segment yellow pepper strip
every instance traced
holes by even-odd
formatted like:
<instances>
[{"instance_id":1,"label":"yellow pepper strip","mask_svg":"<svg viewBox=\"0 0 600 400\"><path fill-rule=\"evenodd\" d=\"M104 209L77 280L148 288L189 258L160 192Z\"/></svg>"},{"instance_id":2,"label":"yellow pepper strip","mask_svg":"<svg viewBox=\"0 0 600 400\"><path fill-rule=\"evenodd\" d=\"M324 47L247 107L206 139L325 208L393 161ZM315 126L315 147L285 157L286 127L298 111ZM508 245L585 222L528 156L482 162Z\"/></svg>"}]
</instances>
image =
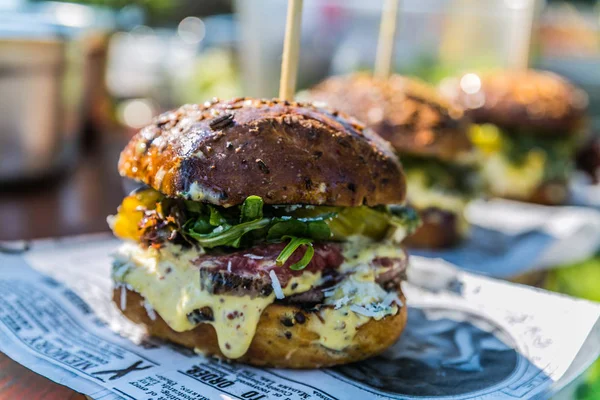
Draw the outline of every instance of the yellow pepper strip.
<instances>
[{"instance_id":1,"label":"yellow pepper strip","mask_svg":"<svg viewBox=\"0 0 600 400\"><path fill-rule=\"evenodd\" d=\"M162 196L159 192L151 189L147 189L135 193L126 197L119 207L114 220L113 231L115 235L123 239L131 239L139 241L141 236L139 226L144 215L144 211L155 209Z\"/></svg>"}]
</instances>

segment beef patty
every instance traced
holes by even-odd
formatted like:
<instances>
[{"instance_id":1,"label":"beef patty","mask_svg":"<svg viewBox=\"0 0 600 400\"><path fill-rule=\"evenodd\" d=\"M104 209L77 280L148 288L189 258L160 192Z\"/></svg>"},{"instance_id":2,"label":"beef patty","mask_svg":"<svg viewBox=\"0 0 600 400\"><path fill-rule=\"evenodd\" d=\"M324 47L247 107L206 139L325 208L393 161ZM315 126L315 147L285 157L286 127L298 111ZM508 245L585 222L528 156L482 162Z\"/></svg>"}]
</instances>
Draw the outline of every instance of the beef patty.
<instances>
[{"instance_id":1,"label":"beef patty","mask_svg":"<svg viewBox=\"0 0 600 400\"><path fill-rule=\"evenodd\" d=\"M229 294L241 296L248 295L252 297L259 296L269 296L273 291L272 280L269 274L273 270L282 288L286 288L292 278L307 272L315 273L320 271L323 277L321 286L313 288L306 292L287 297L286 302L317 302L322 300L322 290L340 281L344 275L338 270L344 261L341 244L328 242L314 244L314 256L305 269L301 270L293 270L288 267L297 261L303 256L303 249L298 250L282 265L277 265L276 259L286 243L266 244L243 250L228 253L206 254L193 261L200 270L200 279L204 289L214 294ZM397 258L383 257L375 257L368 263L372 267L379 267L390 268L377 277L377 283L388 290L399 286L400 281L404 280L407 261L407 256Z\"/></svg>"}]
</instances>

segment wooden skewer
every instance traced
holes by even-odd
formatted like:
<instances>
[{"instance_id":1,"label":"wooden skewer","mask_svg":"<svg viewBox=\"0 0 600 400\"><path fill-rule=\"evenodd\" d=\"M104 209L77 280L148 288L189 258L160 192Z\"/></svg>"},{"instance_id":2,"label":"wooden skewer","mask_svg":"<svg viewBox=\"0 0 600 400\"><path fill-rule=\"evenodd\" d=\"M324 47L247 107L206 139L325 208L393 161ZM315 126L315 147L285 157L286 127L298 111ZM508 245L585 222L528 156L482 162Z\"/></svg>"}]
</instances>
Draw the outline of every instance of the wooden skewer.
<instances>
[{"instance_id":1,"label":"wooden skewer","mask_svg":"<svg viewBox=\"0 0 600 400\"><path fill-rule=\"evenodd\" d=\"M382 10L379 35L376 57L375 69L374 73L377 78L385 79L390 75L393 62L393 54L395 38L399 0L384 0L384 4Z\"/></svg>"},{"instance_id":2,"label":"wooden skewer","mask_svg":"<svg viewBox=\"0 0 600 400\"><path fill-rule=\"evenodd\" d=\"M529 66L530 50L533 25L533 21L535 17L535 0L529 0L524 3L524 8L514 11L522 18L517 22L518 26L515 45L511 64L512 68L518 70L527 70Z\"/></svg>"},{"instance_id":3,"label":"wooden skewer","mask_svg":"<svg viewBox=\"0 0 600 400\"><path fill-rule=\"evenodd\" d=\"M285 100L293 100L296 88L297 73L298 65L301 30L301 23L303 0L289 0L288 6L285 37L282 61L280 83L279 98Z\"/></svg>"}]
</instances>

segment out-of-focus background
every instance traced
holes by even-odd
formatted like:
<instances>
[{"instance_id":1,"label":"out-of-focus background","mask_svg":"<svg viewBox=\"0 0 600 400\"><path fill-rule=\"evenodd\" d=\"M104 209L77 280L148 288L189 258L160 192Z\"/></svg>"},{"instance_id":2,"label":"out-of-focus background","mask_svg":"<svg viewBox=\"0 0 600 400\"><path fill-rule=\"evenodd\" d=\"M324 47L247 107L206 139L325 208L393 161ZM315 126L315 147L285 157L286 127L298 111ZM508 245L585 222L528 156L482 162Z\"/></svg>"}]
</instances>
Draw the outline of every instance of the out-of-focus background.
<instances>
[{"instance_id":1,"label":"out-of-focus background","mask_svg":"<svg viewBox=\"0 0 600 400\"><path fill-rule=\"evenodd\" d=\"M287 2L280 0L89 0L64 2L44 1L0 0L0 240L15 240L107 231L105 217L115 211L123 197L122 182L115 169L119 151L133 134L161 112L188 102L202 102L213 97L228 98L239 96L275 97L278 89L281 54ZM399 14L394 67L397 73L419 77L436 85L467 71L509 67L526 52L531 67L558 72L589 93L591 133L600 132L600 3L593 0L565 1L513 0L402 0ZM298 82L298 90L307 88L328 76L373 68L382 1L338 0L305 0ZM600 301L600 257L553 271L539 284L553 290ZM579 399L600 399L600 365L593 370L575 392Z\"/></svg>"}]
</instances>

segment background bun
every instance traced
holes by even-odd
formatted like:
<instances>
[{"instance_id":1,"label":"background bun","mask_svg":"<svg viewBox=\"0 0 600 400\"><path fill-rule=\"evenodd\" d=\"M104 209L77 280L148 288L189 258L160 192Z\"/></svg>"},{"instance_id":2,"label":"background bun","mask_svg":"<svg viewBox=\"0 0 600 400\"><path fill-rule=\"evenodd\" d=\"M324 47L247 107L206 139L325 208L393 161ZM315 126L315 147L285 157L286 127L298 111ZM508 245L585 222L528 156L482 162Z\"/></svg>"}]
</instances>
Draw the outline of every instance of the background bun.
<instances>
[{"instance_id":1,"label":"background bun","mask_svg":"<svg viewBox=\"0 0 600 400\"><path fill-rule=\"evenodd\" d=\"M319 368L358 361L379 354L394 343L403 331L407 321L407 308L403 306L396 315L386 317L378 321L372 319L359 328L354 338L354 344L342 351L330 350L314 342L318 337L316 333L308 330L306 321L311 318L317 318L313 313L307 312L296 306L272 304L263 311L253 340L247 353L236 361L259 366L285 368ZM158 314L154 321L149 318L143 304L144 300L142 296L135 292L127 290L126 307L122 312L131 320L146 327L150 335L171 341L187 347L196 349L204 354L224 358L219 348L214 328L208 324L199 324L195 329L184 332L174 332ZM121 288L113 291L113 302L120 304ZM303 323L299 323L293 318L299 311L307 320ZM281 323L283 319L295 321L291 327ZM400 299L405 302L404 296L399 292Z\"/></svg>"},{"instance_id":2,"label":"background bun","mask_svg":"<svg viewBox=\"0 0 600 400\"><path fill-rule=\"evenodd\" d=\"M166 195L227 206L240 204L247 196L258 195L268 204L304 204L346 206L393 204L402 203L405 197L405 180L400 164L389 145L352 118L336 111L323 109L306 104L274 100L241 99L226 101L216 101L200 105L187 105L157 117L152 124L135 135L121 154L119 165L119 174L142 182Z\"/></svg>"},{"instance_id":3,"label":"background bun","mask_svg":"<svg viewBox=\"0 0 600 400\"><path fill-rule=\"evenodd\" d=\"M420 227L403 241L406 246L414 248L440 249L455 246L463 240L464 236L461 230L461 220L464 216L452 212L435 208L427 208L419 211L422 223Z\"/></svg>"},{"instance_id":4,"label":"background bun","mask_svg":"<svg viewBox=\"0 0 600 400\"><path fill-rule=\"evenodd\" d=\"M565 135L578 133L584 125L588 98L584 91L574 86L565 79L553 73L533 70L521 71L506 70L480 75L480 89L477 91L477 81L473 82L475 86L469 89L468 94L459 86L454 88L456 100L467 109L469 114L476 123L492 123L502 128L523 131L530 134L551 135Z\"/></svg>"},{"instance_id":5,"label":"background bun","mask_svg":"<svg viewBox=\"0 0 600 400\"><path fill-rule=\"evenodd\" d=\"M323 102L332 107L337 108L354 116L365 123L383 138L391 143L397 152L417 155L430 156L452 161L462 153L471 150L471 144L467 136L468 125L462 111L443 99L435 89L422 82L397 75L393 75L384 80L365 74L344 75L327 79L309 91L308 96L311 100Z\"/></svg>"}]
</instances>

